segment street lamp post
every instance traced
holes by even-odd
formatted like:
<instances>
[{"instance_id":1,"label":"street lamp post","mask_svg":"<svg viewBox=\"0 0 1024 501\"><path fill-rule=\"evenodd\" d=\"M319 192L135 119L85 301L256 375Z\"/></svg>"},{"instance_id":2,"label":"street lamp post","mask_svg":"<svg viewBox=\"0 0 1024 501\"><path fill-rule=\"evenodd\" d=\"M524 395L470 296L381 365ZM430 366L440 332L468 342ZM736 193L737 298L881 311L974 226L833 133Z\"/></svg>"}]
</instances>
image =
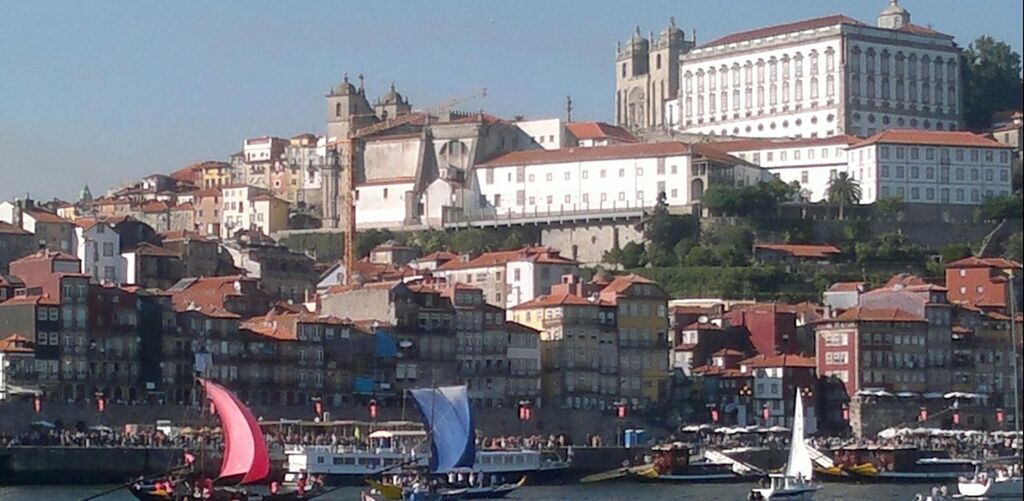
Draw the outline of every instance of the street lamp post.
<instances>
[{"instance_id":1,"label":"street lamp post","mask_svg":"<svg viewBox=\"0 0 1024 501\"><path fill-rule=\"evenodd\" d=\"M518 415L520 422L520 438L525 437L525 428L526 422L530 420L532 416L531 401L524 399L518 402Z\"/></svg>"},{"instance_id":2,"label":"street lamp post","mask_svg":"<svg viewBox=\"0 0 1024 501\"><path fill-rule=\"evenodd\" d=\"M742 401L744 409L744 419L743 426L747 425L746 419L747 421L746 413L749 412L753 415L752 396L753 394L752 389L749 385L745 385L738 389L738 394ZM756 418L751 419L756 422Z\"/></svg>"},{"instance_id":3,"label":"street lamp post","mask_svg":"<svg viewBox=\"0 0 1024 501\"><path fill-rule=\"evenodd\" d=\"M322 420L323 416L323 401L321 396L317 395L312 397L311 401L313 405L314 412L316 417Z\"/></svg>"},{"instance_id":4,"label":"street lamp post","mask_svg":"<svg viewBox=\"0 0 1024 501\"><path fill-rule=\"evenodd\" d=\"M616 430L616 442L617 446L623 446L622 439L622 424L627 415L627 408L625 400L619 400L614 403L616 410L617 423Z\"/></svg>"},{"instance_id":5,"label":"street lamp post","mask_svg":"<svg viewBox=\"0 0 1024 501\"><path fill-rule=\"evenodd\" d=\"M97 391L94 395L96 400L97 416L98 425L102 415L105 411L106 406L106 402L105 395L103 391Z\"/></svg>"}]
</instances>

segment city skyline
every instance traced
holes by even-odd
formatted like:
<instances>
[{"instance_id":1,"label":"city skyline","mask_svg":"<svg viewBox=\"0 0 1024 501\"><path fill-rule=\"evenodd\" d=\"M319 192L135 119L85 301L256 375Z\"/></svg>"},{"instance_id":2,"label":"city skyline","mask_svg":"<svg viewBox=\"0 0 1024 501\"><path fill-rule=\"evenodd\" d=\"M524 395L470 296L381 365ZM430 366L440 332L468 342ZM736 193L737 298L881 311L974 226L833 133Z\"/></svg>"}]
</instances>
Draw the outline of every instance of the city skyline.
<instances>
[{"instance_id":1,"label":"city skyline","mask_svg":"<svg viewBox=\"0 0 1024 501\"><path fill-rule=\"evenodd\" d=\"M841 12L869 23L886 2L873 0L847 6L840 2L788 2L783 10L767 3L751 3L744 19L730 19L731 10L715 10L709 1L684 9L674 2L653 2L640 13L627 4L589 5L589 12L579 12L573 4L537 5L463 4L452 2L423 6L394 3L370 4L317 3L305 10L270 4L156 5L114 3L85 7L69 3L12 6L4 20L0 61L0 107L10 114L0 122L0 149L8 153L0 173L0 199L31 193L34 198L73 197L86 182L97 196L122 181L157 172L166 173L193 162L210 159L226 160L248 136L324 133L323 95L347 73L354 82L359 73L365 74L368 97L377 98L393 82L415 107L427 107L486 86L489 97L465 104L466 110L482 109L507 119L519 114L531 118L564 117L565 95L573 95L575 119L614 121L614 47L639 24L644 33L661 31L672 15L688 35L696 28L698 44L725 34L763 26ZM986 9L973 2L903 2L916 22L953 34L962 47L984 33L1021 50L1021 4L995 1ZM437 35L430 30L448 21L458 27ZM234 16L238 23L225 26L223 21ZM527 12L547 12L545 18Z\"/></svg>"}]
</instances>

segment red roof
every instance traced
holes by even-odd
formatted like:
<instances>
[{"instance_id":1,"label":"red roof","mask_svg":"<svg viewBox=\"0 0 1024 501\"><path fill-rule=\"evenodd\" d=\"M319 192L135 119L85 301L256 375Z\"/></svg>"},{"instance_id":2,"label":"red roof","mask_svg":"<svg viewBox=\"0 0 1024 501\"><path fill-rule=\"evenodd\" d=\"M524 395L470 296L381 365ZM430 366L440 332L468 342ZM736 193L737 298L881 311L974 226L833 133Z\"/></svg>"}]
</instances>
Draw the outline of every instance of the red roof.
<instances>
[{"instance_id":1,"label":"red roof","mask_svg":"<svg viewBox=\"0 0 1024 501\"><path fill-rule=\"evenodd\" d=\"M657 283L645 277L633 273L626 275L620 275L615 277L601 289L600 294L601 299L615 305L619 297L624 297L626 291L635 284L647 284L657 286ZM657 296L649 296L653 298Z\"/></svg>"},{"instance_id":2,"label":"red roof","mask_svg":"<svg viewBox=\"0 0 1024 501\"><path fill-rule=\"evenodd\" d=\"M795 257L810 258L826 258L841 254L841 250L831 245L795 244L757 244L754 249L763 249L783 252Z\"/></svg>"},{"instance_id":3,"label":"red roof","mask_svg":"<svg viewBox=\"0 0 1024 501\"><path fill-rule=\"evenodd\" d=\"M9 306L31 304L38 305L57 306L61 304L58 300L47 295L30 295L28 296L15 296L1 303L0 305Z\"/></svg>"},{"instance_id":4,"label":"red roof","mask_svg":"<svg viewBox=\"0 0 1024 501\"><path fill-rule=\"evenodd\" d=\"M18 227L2 221L0 221L0 234L30 235L33 234L32 233Z\"/></svg>"},{"instance_id":5,"label":"red roof","mask_svg":"<svg viewBox=\"0 0 1024 501\"><path fill-rule=\"evenodd\" d=\"M36 208L32 208L24 210L24 213L32 216L38 223L61 223L72 224L72 222L63 218L52 212L51 212Z\"/></svg>"},{"instance_id":6,"label":"red roof","mask_svg":"<svg viewBox=\"0 0 1024 501\"><path fill-rule=\"evenodd\" d=\"M725 348L713 353L712 356L744 356L745 354L738 350Z\"/></svg>"},{"instance_id":7,"label":"red roof","mask_svg":"<svg viewBox=\"0 0 1024 501\"><path fill-rule=\"evenodd\" d=\"M831 285L828 290L830 292L863 292L867 283L862 281L853 281L849 282L838 282Z\"/></svg>"},{"instance_id":8,"label":"red roof","mask_svg":"<svg viewBox=\"0 0 1024 501\"><path fill-rule=\"evenodd\" d=\"M570 122L565 125L571 134L580 140L588 139L588 140L611 139L622 142L631 143L637 142L637 139L624 128L603 122Z\"/></svg>"},{"instance_id":9,"label":"red roof","mask_svg":"<svg viewBox=\"0 0 1024 501\"><path fill-rule=\"evenodd\" d=\"M932 131L901 129L889 129L867 138L851 146L855 148L877 144L902 144L988 148L1012 148L1012 146L1002 144L983 136L963 131Z\"/></svg>"},{"instance_id":10,"label":"red roof","mask_svg":"<svg viewBox=\"0 0 1024 501\"><path fill-rule=\"evenodd\" d=\"M257 282L254 279L236 275L236 276L202 277L181 285L177 284L167 291L171 294L175 310L180 312L194 310L215 312L219 310L225 310L225 299L229 297L237 297L242 296L241 287L236 288L236 282Z\"/></svg>"},{"instance_id":11,"label":"red roof","mask_svg":"<svg viewBox=\"0 0 1024 501\"><path fill-rule=\"evenodd\" d=\"M546 247L526 247L516 250L491 252L485 253L473 259L465 260L458 258L450 260L438 267L437 271L445 271L500 266L512 261L528 261L547 264L558 264L577 265L576 261L560 256L558 252Z\"/></svg>"},{"instance_id":12,"label":"red roof","mask_svg":"<svg viewBox=\"0 0 1024 501\"><path fill-rule=\"evenodd\" d=\"M151 200L142 204L139 208L140 211L144 213L158 213L167 211L169 209L168 204L162 201L155 200Z\"/></svg>"},{"instance_id":13,"label":"red roof","mask_svg":"<svg viewBox=\"0 0 1024 501\"><path fill-rule=\"evenodd\" d=\"M463 117L451 120L447 123L461 124L474 123L482 122L490 125L508 123L504 120L491 114L480 112L481 113L476 113Z\"/></svg>"},{"instance_id":14,"label":"red roof","mask_svg":"<svg viewBox=\"0 0 1024 501\"><path fill-rule=\"evenodd\" d=\"M512 308L516 310L560 306L594 306L602 303L596 302L592 302L587 299L570 293L555 294L543 295L524 303L518 305Z\"/></svg>"},{"instance_id":15,"label":"red roof","mask_svg":"<svg viewBox=\"0 0 1024 501\"><path fill-rule=\"evenodd\" d=\"M719 38L701 46L701 48L747 41L756 39L809 30L844 24L857 25L865 25L861 21L839 14L829 16L782 24L746 31L735 33Z\"/></svg>"},{"instance_id":16,"label":"red roof","mask_svg":"<svg viewBox=\"0 0 1024 501\"><path fill-rule=\"evenodd\" d=\"M684 330L723 330L720 326L716 324L707 322L694 322L684 327Z\"/></svg>"},{"instance_id":17,"label":"red roof","mask_svg":"<svg viewBox=\"0 0 1024 501\"><path fill-rule=\"evenodd\" d=\"M924 318L896 308L869 308L859 306L848 309L833 319L824 319L823 322L836 321L880 322L925 322Z\"/></svg>"},{"instance_id":18,"label":"red roof","mask_svg":"<svg viewBox=\"0 0 1024 501\"><path fill-rule=\"evenodd\" d=\"M34 350L30 341L26 338L18 334L14 334L4 339L0 340L0 352L9 353L33 353Z\"/></svg>"},{"instance_id":19,"label":"red roof","mask_svg":"<svg viewBox=\"0 0 1024 501\"><path fill-rule=\"evenodd\" d=\"M929 27L919 25L911 23L908 23L900 27L899 31L921 35L938 36L951 39L954 38L953 36L937 31Z\"/></svg>"},{"instance_id":20,"label":"red roof","mask_svg":"<svg viewBox=\"0 0 1024 501\"><path fill-rule=\"evenodd\" d=\"M421 257L416 260L417 262L440 261L449 261L458 258L458 254L446 251L437 251Z\"/></svg>"},{"instance_id":21,"label":"red roof","mask_svg":"<svg viewBox=\"0 0 1024 501\"><path fill-rule=\"evenodd\" d=\"M806 357L798 355L786 354L770 356L761 354L747 359L740 362L741 365L748 365L755 368L760 367L785 367L808 368L816 368L816 363L814 357Z\"/></svg>"},{"instance_id":22,"label":"red roof","mask_svg":"<svg viewBox=\"0 0 1024 501\"><path fill-rule=\"evenodd\" d=\"M839 135L819 138L801 138L797 139L775 138L754 138L712 143L708 143L707 145L729 152L807 147L843 145L847 146L861 141L859 137L847 135Z\"/></svg>"},{"instance_id":23,"label":"red roof","mask_svg":"<svg viewBox=\"0 0 1024 501\"><path fill-rule=\"evenodd\" d=\"M971 256L947 264L947 268L987 268L1010 269L1019 269L1023 267L1020 262L999 257L982 258Z\"/></svg>"},{"instance_id":24,"label":"red roof","mask_svg":"<svg viewBox=\"0 0 1024 501\"><path fill-rule=\"evenodd\" d=\"M167 257L172 257L176 258L180 257L179 254L159 246L144 242L143 242L138 244L135 248L129 251L124 251L127 253L134 253L140 256Z\"/></svg>"},{"instance_id":25,"label":"red roof","mask_svg":"<svg viewBox=\"0 0 1024 501\"><path fill-rule=\"evenodd\" d=\"M597 161L630 158L662 157L688 155L691 151L691 147L685 143L675 142L620 144L594 148L584 148L576 147L552 150L539 149L518 151L507 153L480 165L480 167L494 167L560 163Z\"/></svg>"}]
</instances>

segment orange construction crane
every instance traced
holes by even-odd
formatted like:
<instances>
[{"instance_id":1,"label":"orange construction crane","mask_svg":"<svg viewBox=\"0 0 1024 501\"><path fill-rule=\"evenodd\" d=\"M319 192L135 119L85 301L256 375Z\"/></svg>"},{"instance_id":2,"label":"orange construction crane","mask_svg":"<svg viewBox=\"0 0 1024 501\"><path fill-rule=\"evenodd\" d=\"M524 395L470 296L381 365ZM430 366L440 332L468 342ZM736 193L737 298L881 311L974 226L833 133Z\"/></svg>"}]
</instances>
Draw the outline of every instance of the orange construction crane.
<instances>
[{"instance_id":1,"label":"orange construction crane","mask_svg":"<svg viewBox=\"0 0 1024 501\"><path fill-rule=\"evenodd\" d=\"M415 111L389 119L355 130L350 130L347 139L347 161L341 189L345 199L343 217L344 221L343 234L343 240L345 275L345 285L353 284L355 256L355 237L357 229L356 220L356 170L357 160L362 157L357 156L358 144L362 139L372 135L407 123L416 118L423 116L428 124L433 114L450 110L461 104L474 99L486 97L488 89L484 88L477 92L452 99L440 105L432 107L422 111Z\"/></svg>"}]
</instances>

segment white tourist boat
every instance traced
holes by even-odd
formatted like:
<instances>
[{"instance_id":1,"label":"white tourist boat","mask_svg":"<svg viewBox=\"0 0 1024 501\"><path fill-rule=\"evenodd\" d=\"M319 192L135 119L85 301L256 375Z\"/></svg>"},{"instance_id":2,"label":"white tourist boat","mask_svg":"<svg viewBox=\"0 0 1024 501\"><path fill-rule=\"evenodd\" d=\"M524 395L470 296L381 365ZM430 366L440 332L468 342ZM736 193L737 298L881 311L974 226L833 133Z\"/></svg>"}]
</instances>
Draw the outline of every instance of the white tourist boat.
<instances>
[{"instance_id":1,"label":"white tourist boat","mask_svg":"<svg viewBox=\"0 0 1024 501\"><path fill-rule=\"evenodd\" d=\"M286 480L303 472L312 475L322 475L327 483L333 485L361 485L366 477L378 477L381 471L390 468L399 469L400 465L428 467L430 451L426 441L426 432L419 430L407 430L391 431L379 430L368 435L370 449L339 446L286 446L287 467ZM516 482L526 475L533 482L542 481L548 477L556 477L570 466L553 454L534 450L478 450L472 470L474 476L481 475L493 484ZM468 475L464 470L453 473Z\"/></svg>"},{"instance_id":2,"label":"white tourist boat","mask_svg":"<svg viewBox=\"0 0 1024 501\"><path fill-rule=\"evenodd\" d=\"M960 497L971 498L998 499L1021 499L1024 495L1024 483L1021 476L1012 476L1004 469L997 469L993 474L979 469L971 479L961 478L958 484L958 492Z\"/></svg>"},{"instance_id":3,"label":"white tourist boat","mask_svg":"<svg viewBox=\"0 0 1024 501\"><path fill-rule=\"evenodd\" d=\"M802 400L800 390L797 388L790 448L790 452L784 473L769 475L770 486L762 488L756 488L751 491L749 498L755 500L774 500L778 499L793 500L813 500L815 492L821 488L812 482L814 470L813 463L805 441L804 432L804 416Z\"/></svg>"}]
</instances>

